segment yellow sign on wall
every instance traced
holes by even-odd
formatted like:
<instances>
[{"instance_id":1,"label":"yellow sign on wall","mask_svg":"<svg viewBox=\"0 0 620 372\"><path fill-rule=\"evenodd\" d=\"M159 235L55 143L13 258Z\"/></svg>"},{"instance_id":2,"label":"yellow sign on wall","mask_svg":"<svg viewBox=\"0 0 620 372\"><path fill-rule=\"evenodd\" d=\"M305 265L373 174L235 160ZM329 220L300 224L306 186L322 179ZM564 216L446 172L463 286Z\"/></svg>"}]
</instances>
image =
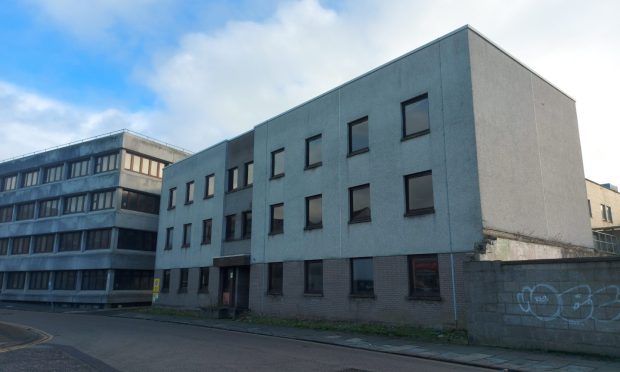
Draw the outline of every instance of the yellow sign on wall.
<instances>
[{"instance_id":1,"label":"yellow sign on wall","mask_svg":"<svg viewBox=\"0 0 620 372\"><path fill-rule=\"evenodd\" d=\"M153 293L156 294L160 293L160 280L159 278L155 278L153 284Z\"/></svg>"}]
</instances>

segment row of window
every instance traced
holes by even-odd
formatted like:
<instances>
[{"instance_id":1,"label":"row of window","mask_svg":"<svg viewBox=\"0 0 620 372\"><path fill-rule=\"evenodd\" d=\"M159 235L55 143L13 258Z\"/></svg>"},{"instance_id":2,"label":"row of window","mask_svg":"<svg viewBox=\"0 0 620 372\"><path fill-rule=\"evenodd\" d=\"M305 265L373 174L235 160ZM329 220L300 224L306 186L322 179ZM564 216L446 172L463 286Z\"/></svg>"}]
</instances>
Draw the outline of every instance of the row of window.
<instances>
[{"instance_id":1,"label":"row of window","mask_svg":"<svg viewBox=\"0 0 620 372\"><path fill-rule=\"evenodd\" d=\"M430 213L434 213L434 206L432 184L432 171L426 171L405 176L405 216L412 216ZM370 195L370 185L366 184L349 188L349 223L367 222L371 220ZM241 213L242 219L242 231L240 237L236 233L237 218L235 214L225 216L225 226L224 241L231 241L239 239L251 239L252 225L252 211L245 211ZM323 227L322 212L322 194L305 197L305 230L319 229ZM270 221L269 234L274 235L284 233L284 203L278 203L270 206ZM201 245L211 244L212 230L212 219L205 219L202 223L202 234ZM192 223L183 224L182 248L186 248L191 245ZM164 249L169 250L173 248L174 228L170 227L166 229L166 237Z\"/></svg>"},{"instance_id":2,"label":"row of window","mask_svg":"<svg viewBox=\"0 0 620 372\"><path fill-rule=\"evenodd\" d=\"M84 291L97 290L106 290L108 278L108 270L96 269L98 270L92 270L46 271L18 272L12 272L0 273L0 288L3 288L2 283L6 279L6 290L22 290L26 289L31 290L80 290ZM153 271L149 270L115 270L113 290L149 290L152 288L153 276Z\"/></svg>"},{"instance_id":3,"label":"row of window","mask_svg":"<svg viewBox=\"0 0 620 372\"><path fill-rule=\"evenodd\" d=\"M600 211L602 220L606 222L613 222L613 219L612 210L610 206L604 204L600 204ZM587 200L589 213L590 217L592 217L592 209L590 200L589 199Z\"/></svg>"},{"instance_id":4,"label":"row of window","mask_svg":"<svg viewBox=\"0 0 620 372\"><path fill-rule=\"evenodd\" d=\"M197 289L199 293L201 292L203 293L208 292L209 284L209 267L201 267L199 272L199 276ZM183 268L179 270L179 282L177 290L178 293L188 293L189 275L189 269ZM166 269L168 270L163 270L162 277L161 292L166 293L170 291L170 281L171 269Z\"/></svg>"},{"instance_id":5,"label":"row of window","mask_svg":"<svg viewBox=\"0 0 620 372\"><path fill-rule=\"evenodd\" d=\"M0 206L0 223L26 220L38 218L45 218L58 216L62 210L62 214L70 214L109 209L115 208L114 199L115 190L105 190L103 191L98 191L57 198L5 206ZM121 208L136 211L153 214L159 214L159 196L130 190L123 189L122 193Z\"/></svg>"},{"instance_id":6,"label":"row of window","mask_svg":"<svg viewBox=\"0 0 620 372\"><path fill-rule=\"evenodd\" d=\"M440 299L438 256L435 253L430 255L412 255L408 257L409 287L409 295L415 298ZM374 275L373 258L351 258L350 263L350 295L374 297ZM310 260L304 262L304 293L323 295L323 260ZM281 261L268 264L268 295L283 295L284 271L284 265Z\"/></svg>"},{"instance_id":7,"label":"row of window","mask_svg":"<svg viewBox=\"0 0 620 372\"><path fill-rule=\"evenodd\" d=\"M0 177L0 191L8 191L17 189L19 187L29 187L37 185L86 176L90 174L89 169L91 162L91 158L86 158L66 163L58 164L39 169L33 169ZM163 169L167 164L162 161L153 159L132 153L127 153L124 162L124 169L158 178L162 178L163 174ZM120 153L111 153L95 157L93 173L96 174L117 170L119 167Z\"/></svg>"},{"instance_id":8,"label":"row of window","mask_svg":"<svg viewBox=\"0 0 620 372\"><path fill-rule=\"evenodd\" d=\"M107 249L111 248L112 228L102 229L79 231L72 231L54 234L55 233L48 234L7 238L0 239L0 255L19 255L44 253ZM126 250L155 251L157 235L155 232L118 228L117 248Z\"/></svg>"}]
</instances>

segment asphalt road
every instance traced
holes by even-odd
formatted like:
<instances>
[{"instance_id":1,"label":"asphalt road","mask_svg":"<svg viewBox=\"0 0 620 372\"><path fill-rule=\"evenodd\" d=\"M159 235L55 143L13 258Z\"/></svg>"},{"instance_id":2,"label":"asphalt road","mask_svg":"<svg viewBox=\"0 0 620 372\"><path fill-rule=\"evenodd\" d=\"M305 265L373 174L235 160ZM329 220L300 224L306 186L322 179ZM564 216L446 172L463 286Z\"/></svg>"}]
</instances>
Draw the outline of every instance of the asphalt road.
<instances>
[{"instance_id":1,"label":"asphalt road","mask_svg":"<svg viewBox=\"0 0 620 372\"><path fill-rule=\"evenodd\" d=\"M401 356L266 336L218 330L201 327L143 320L79 314L53 313L0 309L0 320L34 327L54 336L48 343L39 346L0 354L0 370L5 370L2 365L13 370L71 370L170 371L339 371L343 372L382 371L489 371L484 369Z\"/></svg>"}]
</instances>

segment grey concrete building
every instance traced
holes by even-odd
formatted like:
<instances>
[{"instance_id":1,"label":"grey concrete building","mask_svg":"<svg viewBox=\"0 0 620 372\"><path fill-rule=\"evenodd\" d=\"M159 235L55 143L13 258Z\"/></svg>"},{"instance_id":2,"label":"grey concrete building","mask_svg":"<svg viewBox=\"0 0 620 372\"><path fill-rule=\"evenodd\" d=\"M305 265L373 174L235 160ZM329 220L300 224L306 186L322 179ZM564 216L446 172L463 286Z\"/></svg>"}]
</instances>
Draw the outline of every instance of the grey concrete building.
<instances>
[{"instance_id":1,"label":"grey concrete building","mask_svg":"<svg viewBox=\"0 0 620 372\"><path fill-rule=\"evenodd\" d=\"M14 159L0 163L0 300L42 302L104 306L127 303L149 303L151 296L162 173L165 166L188 156L186 152L127 131L121 131L47 151Z\"/></svg>"},{"instance_id":2,"label":"grey concrete building","mask_svg":"<svg viewBox=\"0 0 620 372\"><path fill-rule=\"evenodd\" d=\"M166 289L155 304L208 307L247 308L258 313L282 316L395 322L439 327L463 325L464 317L462 268L464 259L509 260L595 255L584 198L585 190L574 100L553 86L467 25L261 124L249 133L206 150L165 169L156 273ZM215 174L215 190L212 198L184 205L165 211L175 188L182 191L191 180L202 194L209 174ZM230 192L236 175L229 170L253 160L252 189ZM250 241L230 243L230 224L241 230L246 212L252 215ZM211 218L211 245L198 244L206 231L194 227ZM191 223L191 239L184 245L180 231ZM166 243L166 231L174 231L171 245ZM208 289L199 272L208 272ZM248 236L235 230L234 240ZM235 142L248 140L247 145L237 146Z\"/></svg>"}]
</instances>

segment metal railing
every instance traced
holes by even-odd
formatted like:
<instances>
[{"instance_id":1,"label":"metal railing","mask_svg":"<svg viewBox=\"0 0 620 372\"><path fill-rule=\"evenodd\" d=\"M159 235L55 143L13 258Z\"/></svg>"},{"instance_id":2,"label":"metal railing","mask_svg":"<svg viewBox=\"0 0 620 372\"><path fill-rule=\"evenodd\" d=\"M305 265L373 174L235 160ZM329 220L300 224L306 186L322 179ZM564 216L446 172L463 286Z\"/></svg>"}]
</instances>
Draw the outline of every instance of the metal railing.
<instances>
[{"instance_id":1,"label":"metal railing","mask_svg":"<svg viewBox=\"0 0 620 372\"><path fill-rule=\"evenodd\" d=\"M593 235L594 245L595 249L605 252L616 254L620 254L620 246L618 240L616 236L597 231L593 231Z\"/></svg>"},{"instance_id":2,"label":"metal railing","mask_svg":"<svg viewBox=\"0 0 620 372\"><path fill-rule=\"evenodd\" d=\"M49 151L58 149L86 142L105 137L111 136L122 133L128 133L155 143L169 147L188 154L189 155L193 154L193 152L184 148L164 142L140 133L127 129L118 130L95 136L52 147L17 156L2 160L0 162L1 163L7 162L35 155Z\"/></svg>"}]
</instances>

